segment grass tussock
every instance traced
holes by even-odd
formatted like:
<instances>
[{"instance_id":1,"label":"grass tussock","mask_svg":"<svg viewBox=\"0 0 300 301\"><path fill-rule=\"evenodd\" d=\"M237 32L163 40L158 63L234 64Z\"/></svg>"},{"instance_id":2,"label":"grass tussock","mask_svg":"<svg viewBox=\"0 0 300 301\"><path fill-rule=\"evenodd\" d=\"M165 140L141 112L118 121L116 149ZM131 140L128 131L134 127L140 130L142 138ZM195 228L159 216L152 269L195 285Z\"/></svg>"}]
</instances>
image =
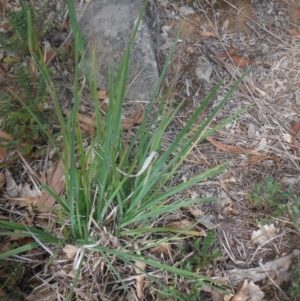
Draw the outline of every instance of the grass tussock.
<instances>
[{"instance_id":1,"label":"grass tussock","mask_svg":"<svg viewBox=\"0 0 300 301\"><path fill-rule=\"evenodd\" d=\"M122 112L125 96L130 54L142 13L139 18L116 77L110 76L108 110L105 116L101 111L98 103L96 81L87 70L85 79L94 100L94 125L91 136L86 140L80 127L78 112L83 90L79 86L79 61L84 61L84 43L78 28L73 1L67 0L75 45L74 103L70 114L64 115L59 103L47 65L40 57L38 38L33 28L32 18L27 18L29 50L32 58L54 104L55 112L60 124L62 141L59 146L33 110L20 98L16 98L45 135L59 157L63 167L61 171L64 178L64 193L58 194L54 187L44 186L45 191L55 200L55 206L47 209L52 218L46 227L39 228L14 221L0 221L0 227L6 230L0 235L33 239L28 243L15 247L0 255L0 259L27 258L30 262L30 255L36 249L43 251L42 260L46 261L37 277L43 280L43 284L35 288L32 296L41 296L46 300L54 300L56 296L68 300L97 300L97 296L104 300L130 300L134 297L139 300L166 300L170 298L174 300L197 300L201 287L212 286L220 291L229 288L224 283L207 276L202 271L208 252L215 260L220 254L213 249L214 232L209 233L206 238L202 238L196 221L182 225L183 209L200 203L214 200L214 198L203 198L193 199L184 196L183 192L195 184L212 177L228 168L228 164L218 165L180 183L173 181L174 175L181 175L180 166L196 144L201 142L218 128L232 121L238 114L233 115L214 128L209 128L212 121L243 79L238 81L206 120L195 127L194 123L217 93L221 83L212 90L174 140L166 148L161 146L165 131L172 122L184 100L176 107L169 91L159 94L159 88L175 49L179 33L167 59L156 90L145 110L143 120L130 136L122 128ZM200 263L195 256L185 256L190 251L194 252L196 244L199 250L197 254L203 259ZM94 67L96 72L96 52L94 48ZM184 240L190 247L184 247Z\"/></svg>"}]
</instances>

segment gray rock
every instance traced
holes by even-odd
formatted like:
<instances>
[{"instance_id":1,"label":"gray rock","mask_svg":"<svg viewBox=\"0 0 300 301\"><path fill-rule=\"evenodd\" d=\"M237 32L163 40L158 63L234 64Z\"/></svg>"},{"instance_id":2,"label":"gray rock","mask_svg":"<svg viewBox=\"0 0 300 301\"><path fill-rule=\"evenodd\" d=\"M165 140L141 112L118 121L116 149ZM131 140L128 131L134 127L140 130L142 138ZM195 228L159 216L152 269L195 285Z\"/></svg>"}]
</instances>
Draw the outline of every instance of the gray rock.
<instances>
[{"instance_id":1,"label":"gray rock","mask_svg":"<svg viewBox=\"0 0 300 301\"><path fill-rule=\"evenodd\" d=\"M82 15L79 20L79 24L80 28L85 35L87 39L86 58L89 69L92 73L92 39L94 36L97 52L97 71L98 87L105 90L108 90L109 72L109 66L113 66L115 75L128 44L143 3L143 0L94 0L84 9L82 8L77 12L78 16ZM153 16L150 9L147 9L147 13L143 18L139 27L131 55L127 86L128 90L126 96L127 99L149 100L156 86L159 76L157 64L153 47L151 32L149 28L153 23Z\"/></svg>"}]
</instances>

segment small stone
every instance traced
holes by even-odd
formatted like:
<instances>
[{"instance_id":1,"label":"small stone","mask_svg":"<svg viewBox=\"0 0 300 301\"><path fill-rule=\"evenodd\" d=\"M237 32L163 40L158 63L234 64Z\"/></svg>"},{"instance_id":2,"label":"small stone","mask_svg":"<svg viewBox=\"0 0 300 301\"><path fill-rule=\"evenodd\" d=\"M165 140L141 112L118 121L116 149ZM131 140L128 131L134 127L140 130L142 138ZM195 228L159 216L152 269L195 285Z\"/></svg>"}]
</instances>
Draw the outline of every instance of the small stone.
<instances>
[{"instance_id":1,"label":"small stone","mask_svg":"<svg viewBox=\"0 0 300 301\"><path fill-rule=\"evenodd\" d=\"M256 130L254 125L253 124L249 124L248 131L248 137L251 139L255 139L256 137Z\"/></svg>"},{"instance_id":2,"label":"small stone","mask_svg":"<svg viewBox=\"0 0 300 301\"><path fill-rule=\"evenodd\" d=\"M198 80L203 80L207 82L208 83L210 83L210 78L212 71L212 67L209 63L204 61L203 59L199 59L197 63L196 64L197 68L196 66L195 72Z\"/></svg>"},{"instance_id":3,"label":"small stone","mask_svg":"<svg viewBox=\"0 0 300 301\"><path fill-rule=\"evenodd\" d=\"M186 6L181 6L179 9L179 13L184 16L191 15L189 14L194 14L195 12L193 9L193 8Z\"/></svg>"},{"instance_id":4,"label":"small stone","mask_svg":"<svg viewBox=\"0 0 300 301\"><path fill-rule=\"evenodd\" d=\"M193 46L188 46L187 48L187 52L190 53L194 53L194 49Z\"/></svg>"}]
</instances>

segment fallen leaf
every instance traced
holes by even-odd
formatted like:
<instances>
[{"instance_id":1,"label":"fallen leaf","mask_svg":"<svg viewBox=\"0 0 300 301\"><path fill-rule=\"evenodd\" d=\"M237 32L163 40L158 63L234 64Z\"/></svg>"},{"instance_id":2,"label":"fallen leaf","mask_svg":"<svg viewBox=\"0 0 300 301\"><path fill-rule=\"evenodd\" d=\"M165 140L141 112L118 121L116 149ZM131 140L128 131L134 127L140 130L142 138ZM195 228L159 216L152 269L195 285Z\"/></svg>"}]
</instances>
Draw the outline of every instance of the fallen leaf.
<instances>
[{"instance_id":1,"label":"fallen leaf","mask_svg":"<svg viewBox=\"0 0 300 301\"><path fill-rule=\"evenodd\" d=\"M275 156L264 153L259 153L259 152L249 148L244 148L232 145L229 145L221 143L217 141L211 137L207 137L206 140L222 151L231 153L236 154L249 154L251 155L250 159L248 163L249 165L254 164L263 160L269 159L270 160L274 160L272 161L277 162L281 159L280 158Z\"/></svg>"},{"instance_id":2,"label":"fallen leaf","mask_svg":"<svg viewBox=\"0 0 300 301\"><path fill-rule=\"evenodd\" d=\"M64 165L62 161L63 160L59 160L57 167L50 182L50 186L51 186L56 194L59 195L62 190L64 186L64 181L63 179L64 175L63 171L64 169ZM46 191L45 191L42 196L38 199L37 204L40 208L39 212L49 212L55 203L56 202L54 198Z\"/></svg>"},{"instance_id":3,"label":"fallen leaf","mask_svg":"<svg viewBox=\"0 0 300 301\"><path fill-rule=\"evenodd\" d=\"M162 244L157 246L151 249L150 250L150 254L151 254L157 258L160 259L166 259L164 260L171 258L172 252L172 248L171 244L164 243Z\"/></svg>"},{"instance_id":4,"label":"fallen leaf","mask_svg":"<svg viewBox=\"0 0 300 301\"><path fill-rule=\"evenodd\" d=\"M241 285L239 285L236 295L229 301L247 301L249 300L249 296L248 281L246 280L245 279Z\"/></svg>"},{"instance_id":5,"label":"fallen leaf","mask_svg":"<svg viewBox=\"0 0 300 301\"><path fill-rule=\"evenodd\" d=\"M19 241L19 246L23 246L28 244L34 241L32 237L22 237L24 238L20 238Z\"/></svg>"},{"instance_id":6,"label":"fallen leaf","mask_svg":"<svg viewBox=\"0 0 300 301\"><path fill-rule=\"evenodd\" d=\"M164 44L159 47L159 50L166 50L172 46L173 42L174 41L170 38L168 38L165 42Z\"/></svg>"},{"instance_id":7,"label":"fallen leaf","mask_svg":"<svg viewBox=\"0 0 300 301\"><path fill-rule=\"evenodd\" d=\"M2 173L0 173L0 189L1 191L6 182L6 175Z\"/></svg>"},{"instance_id":8,"label":"fallen leaf","mask_svg":"<svg viewBox=\"0 0 300 301\"><path fill-rule=\"evenodd\" d=\"M17 197L19 193L20 189L19 185L17 185L13 178L11 174L8 170L5 170L6 182L6 193L7 193L9 197Z\"/></svg>"},{"instance_id":9,"label":"fallen leaf","mask_svg":"<svg viewBox=\"0 0 300 301\"><path fill-rule=\"evenodd\" d=\"M25 182L20 190L20 198L34 198L42 195L40 191L35 187L31 188L29 183Z\"/></svg>"},{"instance_id":10,"label":"fallen leaf","mask_svg":"<svg viewBox=\"0 0 300 301\"><path fill-rule=\"evenodd\" d=\"M229 183L236 183L236 179L232 177L231 178L223 179L225 180L220 180L220 184L221 188L225 191L227 191L226 184Z\"/></svg>"},{"instance_id":11,"label":"fallen leaf","mask_svg":"<svg viewBox=\"0 0 300 301\"><path fill-rule=\"evenodd\" d=\"M300 36L300 32L295 28L291 28L293 29L285 29L287 33L288 33L295 36Z\"/></svg>"},{"instance_id":12,"label":"fallen leaf","mask_svg":"<svg viewBox=\"0 0 300 301\"><path fill-rule=\"evenodd\" d=\"M218 54L219 57L224 58L231 56L237 55L238 51L236 48L232 47L230 48L226 51L222 52Z\"/></svg>"},{"instance_id":13,"label":"fallen leaf","mask_svg":"<svg viewBox=\"0 0 300 301\"><path fill-rule=\"evenodd\" d=\"M130 130L134 125L141 124L143 120L144 116L142 113L142 107L140 106L137 111L136 115L132 118L122 118L121 121L121 125L123 130L126 131ZM90 116L79 113L78 114L78 119L80 123L80 127L84 130L90 133L91 133L91 129L96 127L95 119L94 116ZM108 108L107 104L103 102L100 106L100 108L107 112ZM66 109L65 111L64 109L64 114L68 115L72 112L70 110Z\"/></svg>"},{"instance_id":14,"label":"fallen leaf","mask_svg":"<svg viewBox=\"0 0 300 301\"><path fill-rule=\"evenodd\" d=\"M11 4L10 2L6 1L3 3L5 4L5 8L12 10L13 12L17 12L21 10L21 6L15 5L15 3L13 3Z\"/></svg>"},{"instance_id":15,"label":"fallen leaf","mask_svg":"<svg viewBox=\"0 0 300 301\"><path fill-rule=\"evenodd\" d=\"M258 244L262 244L269 240L271 238L275 236L277 230L274 226L274 224L268 225L261 225L259 224L258 226L260 229L256 231L253 231L251 239L254 242Z\"/></svg>"},{"instance_id":16,"label":"fallen leaf","mask_svg":"<svg viewBox=\"0 0 300 301\"><path fill-rule=\"evenodd\" d=\"M293 142L297 134L300 129L300 120L296 122L292 127L290 133L291 139L292 137L291 142L291 148L293 151L297 151L300 150L300 146L294 144Z\"/></svg>"},{"instance_id":17,"label":"fallen leaf","mask_svg":"<svg viewBox=\"0 0 300 301\"><path fill-rule=\"evenodd\" d=\"M34 210L29 210L29 212L26 218L26 223L31 224L37 214L44 213L48 213L56 202L56 201L47 191L43 191L45 192L39 197L37 199L35 205L39 208L34 208ZM63 179L64 175L63 173L64 165L61 159L59 161L56 168L52 178L51 178L49 186L51 186L54 191L58 196L62 190L64 186L64 181Z\"/></svg>"},{"instance_id":18,"label":"fallen leaf","mask_svg":"<svg viewBox=\"0 0 300 301\"><path fill-rule=\"evenodd\" d=\"M250 281L248 286L250 298L249 301L262 301L265 295L264 292L262 292L258 285L255 285L253 281Z\"/></svg>"},{"instance_id":19,"label":"fallen leaf","mask_svg":"<svg viewBox=\"0 0 300 301\"><path fill-rule=\"evenodd\" d=\"M130 130L133 126L137 124L141 124L143 120L144 116L141 113L141 107L139 107L138 111L135 116L131 119L126 118L122 119L121 120L122 129L125 131L126 131Z\"/></svg>"},{"instance_id":20,"label":"fallen leaf","mask_svg":"<svg viewBox=\"0 0 300 301\"><path fill-rule=\"evenodd\" d=\"M10 28L11 28L11 24L8 22L3 22L5 23L1 24L0 28L2 32L6 32L5 33L9 32Z\"/></svg>"},{"instance_id":21,"label":"fallen leaf","mask_svg":"<svg viewBox=\"0 0 300 301\"><path fill-rule=\"evenodd\" d=\"M26 297L26 301L30 301L45 300L49 300L57 293L49 288L49 287L40 286L36 288L31 294Z\"/></svg>"},{"instance_id":22,"label":"fallen leaf","mask_svg":"<svg viewBox=\"0 0 300 301\"><path fill-rule=\"evenodd\" d=\"M46 65L47 65L55 58L57 54L54 50L51 49L47 51L44 56L44 60Z\"/></svg>"},{"instance_id":23,"label":"fallen leaf","mask_svg":"<svg viewBox=\"0 0 300 301\"><path fill-rule=\"evenodd\" d=\"M1 145L5 145L7 142L7 140L12 140L12 137L6 133L1 130L0 131L0 143ZM6 157L7 153L5 148L1 147L0 148L0 162L2 161L3 163L6 159Z\"/></svg>"},{"instance_id":24,"label":"fallen leaf","mask_svg":"<svg viewBox=\"0 0 300 301\"><path fill-rule=\"evenodd\" d=\"M139 261L135 261L134 271L136 275L139 275L136 278L136 288L138 300L145 300L143 292L145 277L143 273L143 270L144 272L146 267L145 263ZM138 249L136 254L141 255L140 251ZM138 247L136 243L134 245L136 250Z\"/></svg>"},{"instance_id":25,"label":"fallen leaf","mask_svg":"<svg viewBox=\"0 0 300 301\"><path fill-rule=\"evenodd\" d=\"M199 29L196 31L203 37L207 37L218 38L218 35L212 32L207 31L203 31Z\"/></svg>"},{"instance_id":26,"label":"fallen leaf","mask_svg":"<svg viewBox=\"0 0 300 301\"><path fill-rule=\"evenodd\" d=\"M106 91L100 90L98 91L97 92L97 96L99 100L104 100L108 98L108 95Z\"/></svg>"},{"instance_id":27,"label":"fallen leaf","mask_svg":"<svg viewBox=\"0 0 300 301\"><path fill-rule=\"evenodd\" d=\"M272 155L264 154L254 155L256 154L252 155L249 161L248 162L249 165L252 165L264 160L272 160L274 162L279 162L280 158L276 156Z\"/></svg>"},{"instance_id":28,"label":"fallen leaf","mask_svg":"<svg viewBox=\"0 0 300 301\"><path fill-rule=\"evenodd\" d=\"M264 263L260 266L255 268L248 269L242 270L244 269L233 269L223 272L232 285L235 285L241 281L241 279L246 279L254 281L252 282L257 282L262 280L268 278L268 275L275 274L281 273L289 268L292 262L293 255L289 255L282 257L270 262Z\"/></svg>"},{"instance_id":29,"label":"fallen leaf","mask_svg":"<svg viewBox=\"0 0 300 301\"><path fill-rule=\"evenodd\" d=\"M224 143L219 142L213 138L211 137L207 137L206 140L208 141L216 147L221 150L225 152L227 152L235 154L248 154L254 151L253 150L253 149L248 148L244 148L232 145L222 144Z\"/></svg>"},{"instance_id":30,"label":"fallen leaf","mask_svg":"<svg viewBox=\"0 0 300 301\"><path fill-rule=\"evenodd\" d=\"M253 61L246 58L242 56L235 55L231 57L231 58L233 62L236 66L242 68L250 65L254 62Z\"/></svg>"},{"instance_id":31,"label":"fallen leaf","mask_svg":"<svg viewBox=\"0 0 300 301\"><path fill-rule=\"evenodd\" d=\"M78 248L78 247L68 244L63 248L63 251L69 259L73 259L75 256L77 252Z\"/></svg>"},{"instance_id":32,"label":"fallen leaf","mask_svg":"<svg viewBox=\"0 0 300 301\"><path fill-rule=\"evenodd\" d=\"M188 231L188 235L202 236L206 236L206 235L205 231L202 230L195 226L195 222L188 219L184 219L179 221L168 223L170 224L165 225L165 228L169 228L171 232L175 232L177 233L176 229Z\"/></svg>"},{"instance_id":33,"label":"fallen leaf","mask_svg":"<svg viewBox=\"0 0 300 301\"><path fill-rule=\"evenodd\" d=\"M214 290L212 290L211 293L211 297L212 301L224 301L224 298L225 294Z\"/></svg>"}]
</instances>

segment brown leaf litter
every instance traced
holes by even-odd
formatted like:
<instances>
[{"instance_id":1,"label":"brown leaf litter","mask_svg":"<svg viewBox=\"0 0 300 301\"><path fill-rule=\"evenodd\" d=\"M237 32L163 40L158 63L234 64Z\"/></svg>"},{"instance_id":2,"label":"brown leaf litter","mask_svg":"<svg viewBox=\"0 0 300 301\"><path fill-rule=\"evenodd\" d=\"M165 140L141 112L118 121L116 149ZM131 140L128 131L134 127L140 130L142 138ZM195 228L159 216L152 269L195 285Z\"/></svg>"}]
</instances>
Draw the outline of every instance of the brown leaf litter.
<instances>
[{"instance_id":1,"label":"brown leaf litter","mask_svg":"<svg viewBox=\"0 0 300 301\"><path fill-rule=\"evenodd\" d=\"M250 148L245 148L232 145L225 144L218 141L211 137L207 137L206 140L222 151L234 154L239 154L250 155L250 159L248 162L249 165L252 165L264 160L271 160L275 162L279 162L280 158L276 156L267 154L265 153L261 153Z\"/></svg>"}]
</instances>

